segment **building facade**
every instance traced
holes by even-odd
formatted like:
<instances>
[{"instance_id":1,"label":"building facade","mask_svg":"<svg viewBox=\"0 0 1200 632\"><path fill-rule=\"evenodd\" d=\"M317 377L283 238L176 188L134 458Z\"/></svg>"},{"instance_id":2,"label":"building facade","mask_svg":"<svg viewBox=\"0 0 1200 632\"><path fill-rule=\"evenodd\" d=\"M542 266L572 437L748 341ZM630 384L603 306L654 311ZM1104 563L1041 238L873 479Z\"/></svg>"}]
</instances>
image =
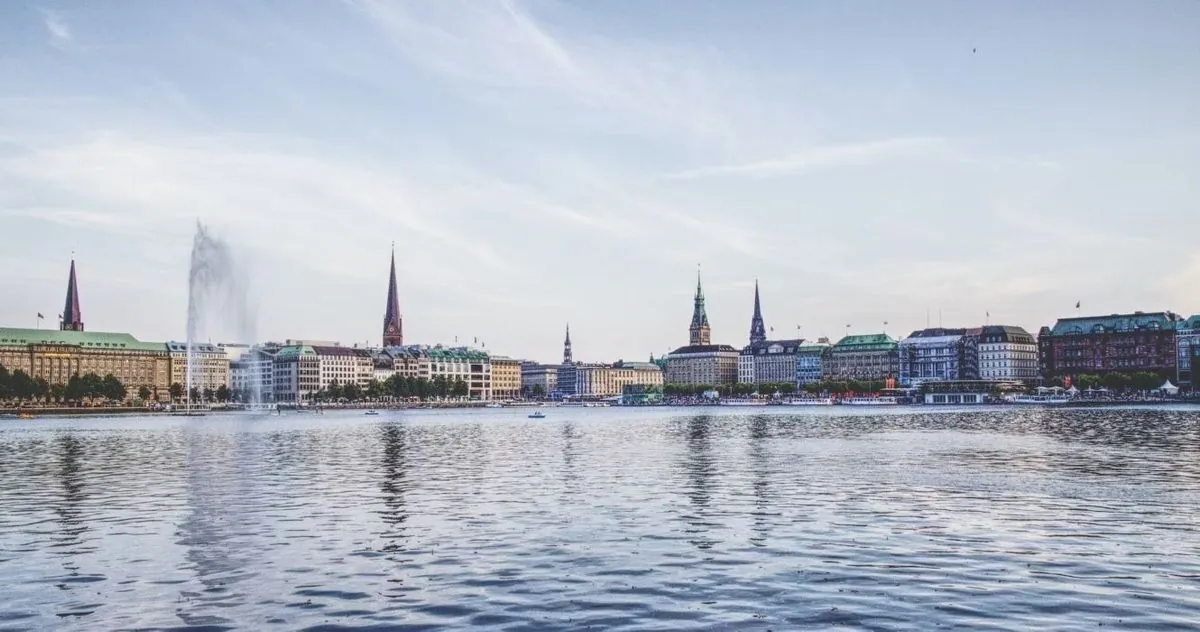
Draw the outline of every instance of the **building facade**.
<instances>
[{"instance_id":1,"label":"building facade","mask_svg":"<svg viewBox=\"0 0 1200 632\"><path fill-rule=\"evenodd\" d=\"M1033 335L1019 326L989 325L981 329L978 341L978 350L979 378L983 380L996 381L1014 381L1033 382L1040 379L1037 342Z\"/></svg>"},{"instance_id":2,"label":"building facade","mask_svg":"<svg viewBox=\"0 0 1200 632\"><path fill-rule=\"evenodd\" d=\"M315 393L321 390L320 377L320 360L315 350L310 345L290 345L282 347L274 356L272 373L273 383L273 400L278 403L299 404L306 401Z\"/></svg>"},{"instance_id":3,"label":"building facade","mask_svg":"<svg viewBox=\"0 0 1200 632\"><path fill-rule=\"evenodd\" d=\"M252 346L238 357L230 361L229 376L231 395L237 401L249 403L269 403L274 401L274 373L275 357L282 347L275 342Z\"/></svg>"},{"instance_id":4,"label":"building facade","mask_svg":"<svg viewBox=\"0 0 1200 632\"><path fill-rule=\"evenodd\" d=\"M468 398L474 400L492 400L492 369L489 356L484 352L464 347L455 347L449 348L438 345L424 349L429 359L430 379L444 378L451 382L455 382L460 379L468 385Z\"/></svg>"},{"instance_id":5,"label":"building facade","mask_svg":"<svg viewBox=\"0 0 1200 632\"><path fill-rule=\"evenodd\" d=\"M494 355L490 357L491 365L492 398L499 400L512 400L520 398L523 392L522 381L522 369L519 360L507 357Z\"/></svg>"},{"instance_id":6,"label":"building facade","mask_svg":"<svg viewBox=\"0 0 1200 632\"><path fill-rule=\"evenodd\" d=\"M885 334L847 335L830 348L823 357L821 370L823 380L886 380L897 376L899 369L897 341Z\"/></svg>"},{"instance_id":7,"label":"building facade","mask_svg":"<svg viewBox=\"0 0 1200 632\"><path fill-rule=\"evenodd\" d=\"M1176 385L1190 385L1195 382L1197 367L1194 361L1195 356L1200 355L1200 315L1194 315L1187 319L1176 322L1177 371L1176 380Z\"/></svg>"},{"instance_id":8,"label":"building facade","mask_svg":"<svg viewBox=\"0 0 1200 632\"><path fill-rule=\"evenodd\" d=\"M112 374L126 386L130 398L136 397L139 390L144 386L150 390L153 398L162 401L169 401L170 363L165 344L141 342L129 334L119 333L85 332L80 329L41 330L37 329L0 328L0 364L10 371L21 370L34 379L43 379L51 385L65 385L72 376L93 373L101 377Z\"/></svg>"},{"instance_id":9,"label":"building facade","mask_svg":"<svg viewBox=\"0 0 1200 632\"><path fill-rule=\"evenodd\" d=\"M339 385L354 384L363 389L367 388L374 377L374 363L372 354L364 349L339 346L312 346L319 360L318 382L320 388L324 388L336 382Z\"/></svg>"},{"instance_id":10,"label":"building facade","mask_svg":"<svg viewBox=\"0 0 1200 632\"><path fill-rule=\"evenodd\" d=\"M897 344L898 364L897 376L899 384L904 387L918 386L923 383L940 381L973 379L964 370L969 363L968 356L978 351L965 329L931 328L915 331Z\"/></svg>"},{"instance_id":11,"label":"building facade","mask_svg":"<svg viewBox=\"0 0 1200 632\"><path fill-rule=\"evenodd\" d=\"M818 383L822 378L822 359L831 346L826 342L802 344L796 349L795 380L797 387L802 388L809 384Z\"/></svg>"},{"instance_id":12,"label":"building facade","mask_svg":"<svg viewBox=\"0 0 1200 632\"><path fill-rule=\"evenodd\" d=\"M191 353L191 387L201 392L208 390L215 391L221 387L230 388L230 363L228 353L221 347L208 343L193 343ZM188 346L186 342L170 341L165 344L170 361L172 384L188 385Z\"/></svg>"},{"instance_id":13,"label":"building facade","mask_svg":"<svg viewBox=\"0 0 1200 632\"><path fill-rule=\"evenodd\" d=\"M557 390L558 385L557 381L559 366L555 365L546 365L530 362L523 362L521 366L521 372L522 388L526 396L532 396L539 393L543 396L548 396Z\"/></svg>"},{"instance_id":14,"label":"building facade","mask_svg":"<svg viewBox=\"0 0 1200 632\"><path fill-rule=\"evenodd\" d=\"M704 296L698 274L693 313L689 329L689 345L675 350L666 356L666 382L672 384L719 385L735 383L738 378L739 352L730 345L711 345L711 331L705 308ZM561 388L562 374L560 370L559 380Z\"/></svg>"},{"instance_id":15,"label":"building facade","mask_svg":"<svg viewBox=\"0 0 1200 632\"><path fill-rule=\"evenodd\" d=\"M597 364L584 364L576 365L575 392L566 394L583 397L604 397L621 395L626 387L631 385L648 386L663 386L663 375L661 369L652 363L619 361L611 365Z\"/></svg>"},{"instance_id":16,"label":"building facade","mask_svg":"<svg viewBox=\"0 0 1200 632\"><path fill-rule=\"evenodd\" d=\"M1042 375L1045 379L1070 378L1082 374L1094 374L1146 372L1156 373L1165 379L1177 377L1178 350L1176 338L1176 326L1181 319L1172 312L1135 313L1096 317L1082 317L1059 319L1053 328L1043 327L1038 334L1039 363Z\"/></svg>"},{"instance_id":17,"label":"building facade","mask_svg":"<svg viewBox=\"0 0 1200 632\"><path fill-rule=\"evenodd\" d=\"M771 383L792 383L796 380L799 351L805 341L800 339L771 341L763 339L744 348L739 355L738 381L742 383L760 384Z\"/></svg>"}]
</instances>

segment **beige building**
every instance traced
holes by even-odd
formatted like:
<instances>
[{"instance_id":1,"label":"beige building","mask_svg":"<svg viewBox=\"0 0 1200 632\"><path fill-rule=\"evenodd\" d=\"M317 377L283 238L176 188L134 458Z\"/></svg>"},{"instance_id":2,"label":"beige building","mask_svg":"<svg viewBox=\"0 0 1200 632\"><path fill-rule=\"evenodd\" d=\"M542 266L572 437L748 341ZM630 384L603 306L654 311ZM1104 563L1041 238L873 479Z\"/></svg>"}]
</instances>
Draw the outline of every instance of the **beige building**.
<instances>
[{"instance_id":1,"label":"beige building","mask_svg":"<svg viewBox=\"0 0 1200 632\"><path fill-rule=\"evenodd\" d=\"M170 360L164 343L143 343L129 334L119 333L85 332L81 330L49 330L10 328L0 328L0 364L10 371L21 370L35 379L42 378L52 385L65 384L74 375L93 373L102 377L110 373L125 385L130 398L135 397L142 386L149 388L154 398L164 401L169 399Z\"/></svg>"},{"instance_id":2,"label":"beige building","mask_svg":"<svg viewBox=\"0 0 1200 632\"><path fill-rule=\"evenodd\" d=\"M663 371L655 364L640 362L628 362L620 361L611 365L601 365L581 364L576 367L576 394L582 396L608 396L621 395L626 385L663 385Z\"/></svg>"},{"instance_id":3,"label":"beige building","mask_svg":"<svg viewBox=\"0 0 1200 632\"><path fill-rule=\"evenodd\" d=\"M730 345L690 345L678 349L667 355L666 382L670 384L717 385L737 383L739 352Z\"/></svg>"},{"instance_id":4,"label":"beige building","mask_svg":"<svg viewBox=\"0 0 1200 632\"><path fill-rule=\"evenodd\" d=\"M505 356L491 356L491 366L492 398L498 400L510 400L520 398L522 391L522 369L519 361Z\"/></svg>"},{"instance_id":5,"label":"beige building","mask_svg":"<svg viewBox=\"0 0 1200 632\"><path fill-rule=\"evenodd\" d=\"M526 361L521 367L522 377L522 387L528 397L538 393L542 396L547 396L557 389L558 365L545 365Z\"/></svg>"},{"instance_id":6,"label":"beige building","mask_svg":"<svg viewBox=\"0 0 1200 632\"><path fill-rule=\"evenodd\" d=\"M192 350L191 386L202 392L207 389L215 391L222 386L230 387L230 362L228 352L219 346L207 343L193 343ZM187 386L188 361L187 342L166 342L166 349L170 358L171 372L171 383Z\"/></svg>"}]
</instances>

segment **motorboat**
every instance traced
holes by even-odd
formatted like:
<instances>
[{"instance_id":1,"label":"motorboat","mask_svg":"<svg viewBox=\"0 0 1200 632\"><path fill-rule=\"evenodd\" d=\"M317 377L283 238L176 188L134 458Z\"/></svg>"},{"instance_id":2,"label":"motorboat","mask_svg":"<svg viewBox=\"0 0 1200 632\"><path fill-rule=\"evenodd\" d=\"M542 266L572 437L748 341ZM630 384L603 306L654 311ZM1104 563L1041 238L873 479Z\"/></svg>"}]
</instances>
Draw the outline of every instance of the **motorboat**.
<instances>
[{"instance_id":1,"label":"motorboat","mask_svg":"<svg viewBox=\"0 0 1200 632\"><path fill-rule=\"evenodd\" d=\"M1072 400L1072 397L1064 394L1022 394L1011 396L1005 399L1007 402L1015 404L1036 405L1059 405L1064 404Z\"/></svg>"},{"instance_id":2,"label":"motorboat","mask_svg":"<svg viewBox=\"0 0 1200 632\"><path fill-rule=\"evenodd\" d=\"M535 411L527 416L528 418L535 419L543 419L547 416L541 411Z\"/></svg>"},{"instance_id":3,"label":"motorboat","mask_svg":"<svg viewBox=\"0 0 1200 632\"><path fill-rule=\"evenodd\" d=\"M364 415L371 416L376 416L380 414L378 410L370 409L372 410L367 410L364 414Z\"/></svg>"},{"instance_id":4,"label":"motorboat","mask_svg":"<svg viewBox=\"0 0 1200 632\"><path fill-rule=\"evenodd\" d=\"M503 408L503 404L499 402L491 402L487 404L484 406L487 408Z\"/></svg>"},{"instance_id":5,"label":"motorboat","mask_svg":"<svg viewBox=\"0 0 1200 632\"><path fill-rule=\"evenodd\" d=\"M757 400L753 399L743 400L722 400L718 403L723 406L764 406L768 405L767 400Z\"/></svg>"}]
</instances>

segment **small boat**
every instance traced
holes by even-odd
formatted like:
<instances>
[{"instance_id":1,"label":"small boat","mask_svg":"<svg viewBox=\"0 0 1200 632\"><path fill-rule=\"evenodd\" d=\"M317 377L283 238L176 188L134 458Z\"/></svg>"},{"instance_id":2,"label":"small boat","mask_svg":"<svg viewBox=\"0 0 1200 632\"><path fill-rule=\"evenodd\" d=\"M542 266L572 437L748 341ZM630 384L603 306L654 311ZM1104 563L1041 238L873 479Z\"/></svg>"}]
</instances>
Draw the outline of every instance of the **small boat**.
<instances>
[{"instance_id":1,"label":"small boat","mask_svg":"<svg viewBox=\"0 0 1200 632\"><path fill-rule=\"evenodd\" d=\"M536 411L528 415L528 418L535 419L544 419L546 416L542 411Z\"/></svg>"},{"instance_id":2,"label":"small boat","mask_svg":"<svg viewBox=\"0 0 1200 632\"><path fill-rule=\"evenodd\" d=\"M380 414L377 410L371 409L372 410L367 410L364 414L364 415L371 416L376 416Z\"/></svg>"},{"instance_id":3,"label":"small boat","mask_svg":"<svg viewBox=\"0 0 1200 632\"><path fill-rule=\"evenodd\" d=\"M726 406L765 406L769 403L765 400L748 399L750 400L721 400L719 405Z\"/></svg>"},{"instance_id":4,"label":"small boat","mask_svg":"<svg viewBox=\"0 0 1200 632\"><path fill-rule=\"evenodd\" d=\"M485 405L486 408L503 408L503 404L502 404L498 402L491 402Z\"/></svg>"},{"instance_id":5,"label":"small boat","mask_svg":"<svg viewBox=\"0 0 1200 632\"><path fill-rule=\"evenodd\" d=\"M35 419L35 415L28 413L19 413L16 418L19 420L31 420Z\"/></svg>"}]
</instances>

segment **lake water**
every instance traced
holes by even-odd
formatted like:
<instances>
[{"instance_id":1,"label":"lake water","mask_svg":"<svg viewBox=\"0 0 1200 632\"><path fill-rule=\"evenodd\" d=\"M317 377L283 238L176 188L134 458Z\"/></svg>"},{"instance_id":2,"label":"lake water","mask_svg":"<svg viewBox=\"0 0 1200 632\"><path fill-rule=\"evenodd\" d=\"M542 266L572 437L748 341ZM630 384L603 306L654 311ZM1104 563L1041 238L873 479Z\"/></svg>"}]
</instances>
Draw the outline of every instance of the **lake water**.
<instances>
[{"instance_id":1,"label":"lake water","mask_svg":"<svg viewBox=\"0 0 1200 632\"><path fill-rule=\"evenodd\" d=\"M1196 629L1200 624L1200 409L949 410L615 409L551 409L545 420L531 420L519 409L358 414L0 421L0 629L422 629L480 627L493 630L624 629L792 630L797 629Z\"/></svg>"}]
</instances>

